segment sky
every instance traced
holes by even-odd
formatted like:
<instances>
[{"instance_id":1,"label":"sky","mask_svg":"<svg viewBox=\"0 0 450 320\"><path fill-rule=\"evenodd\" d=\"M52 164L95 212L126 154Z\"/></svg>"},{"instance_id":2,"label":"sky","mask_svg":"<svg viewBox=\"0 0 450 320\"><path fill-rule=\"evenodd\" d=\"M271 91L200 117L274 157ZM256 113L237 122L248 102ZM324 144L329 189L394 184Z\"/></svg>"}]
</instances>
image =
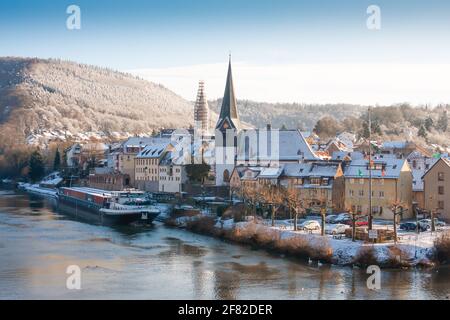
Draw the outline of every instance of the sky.
<instances>
[{"instance_id":1,"label":"sky","mask_svg":"<svg viewBox=\"0 0 450 320\"><path fill-rule=\"evenodd\" d=\"M208 97L219 98L223 92L229 52L232 52L237 98L276 102L387 104L405 102L420 104L450 103L450 94L445 85L450 67L450 1L440 0L374 0L310 1L288 0L34 0L1 0L0 5L0 56L19 56L66 59L131 72L164 85L190 100L194 100L198 80L205 80ZM67 30L67 7L74 4L81 8L81 30ZM380 30L369 30L366 24L368 17L367 8L371 5L377 5L381 11Z\"/></svg>"}]
</instances>

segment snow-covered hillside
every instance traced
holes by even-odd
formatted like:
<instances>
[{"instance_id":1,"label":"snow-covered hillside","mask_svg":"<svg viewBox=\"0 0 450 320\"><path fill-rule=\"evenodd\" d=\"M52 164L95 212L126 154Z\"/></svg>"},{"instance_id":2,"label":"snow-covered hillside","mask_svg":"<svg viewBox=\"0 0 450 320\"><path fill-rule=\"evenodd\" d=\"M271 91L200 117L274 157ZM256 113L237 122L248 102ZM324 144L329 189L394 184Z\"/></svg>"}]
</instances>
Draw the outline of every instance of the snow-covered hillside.
<instances>
[{"instance_id":1,"label":"snow-covered hillside","mask_svg":"<svg viewBox=\"0 0 450 320\"><path fill-rule=\"evenodd\" d=\"M132 134L150 132L154 129L174 127L188 127L193 121L193 108L192 104L164 87L130 75L102 68L57 60L26 59L18 58L0 58L0 126L18 129L17 133L24 138L43 131L51 132L55 131L75 134L81 132L128 132Z\"/></svg>"}]
</instances>

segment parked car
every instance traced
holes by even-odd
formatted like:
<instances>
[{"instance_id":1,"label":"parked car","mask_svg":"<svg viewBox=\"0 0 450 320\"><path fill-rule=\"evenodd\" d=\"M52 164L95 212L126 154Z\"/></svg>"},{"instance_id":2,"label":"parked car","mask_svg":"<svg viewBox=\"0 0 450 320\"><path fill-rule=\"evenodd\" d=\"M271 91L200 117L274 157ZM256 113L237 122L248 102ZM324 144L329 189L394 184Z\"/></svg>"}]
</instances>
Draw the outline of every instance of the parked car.
<instances>
[{"instance_id":1,"label":"parked car","mask_svg":"<svg viewBox=\"0 0 450 320\"><path fill-rule=\"evenodd\" d=\"M325 222L328 223L335 223L336 218L337 220L338 215L328 215L327 217L326 215Z\"/></svg>"},{"instance_id":2,"label":"parked car","mask_svg":"<svg viewBox=\"0 0 450 320\"><path fill-rule=\"evenodd\" d=\"M338 215L337 216L334 220L334 223L343 223L343 221L350 220L351 220L351 216L347 213L342 213Z\"/></svg>"},{"instance_id":3,"label":"parked car","mask_svg":"<svg viewBox=\"0 0 450 320\"><path fill-rule=\"evenodd\" d=\"M341 234L345 234L345 230L349 228L349 226L344 224L333 224L335 225L330 225L326 226L325 231L326 234L330 234L334 235Z\"/></svg>"},{"instance_id":4,"label":"parked car","mask_svg":"<svg viewBox=\"0 0 450 320\"><path fill-rule=\"evenodd\" d=\"M367 217L363 217L359 219L355 223L357 227L367 226L368 224L368 219ZM351 218L347 219L346 219L341 223L351 226L353 225L353 222Z\"/></svg>"},{"instance_id":5,"label":"parked car","mask_svg":"<svg viewBox=\"0 0 450 320\"><path fill-rule=\"evenodd\" d=\"M410 231L415 231L417 229L417 225L416 222L405 222L399 225L401 226L399 227L401 230ZM423 228L419 228L422 230L420 231L425 231L421 229ZM420 227L420 224L419 225Z\"/></svg>"},{"instance_id":6,"label":"parked car","mask_svg":"<svg viewBox=\"0 0 450 320\"><path fill-rule=\"evenodd\" d=\"M299 229L302 230L306 230L310 231L315 230L321 230L321 226L319 222L315 220L307 220L299 225Z\"/></svg>"},{"instance_id":7,"label":"parked car","mask_svg":"<svg viewBox=\"0 0 450 320\"><path fill-rule=\"evenodd\" d=\"M431 219L423 219L418 222L420 227L424 230L428 230L427 231L431 230L431 223L432 223ZM434 218L435 226L436 227L442 227L446 225L446 223L442 221L440 221L436 218Z\"/></svg>"}]
</instances>

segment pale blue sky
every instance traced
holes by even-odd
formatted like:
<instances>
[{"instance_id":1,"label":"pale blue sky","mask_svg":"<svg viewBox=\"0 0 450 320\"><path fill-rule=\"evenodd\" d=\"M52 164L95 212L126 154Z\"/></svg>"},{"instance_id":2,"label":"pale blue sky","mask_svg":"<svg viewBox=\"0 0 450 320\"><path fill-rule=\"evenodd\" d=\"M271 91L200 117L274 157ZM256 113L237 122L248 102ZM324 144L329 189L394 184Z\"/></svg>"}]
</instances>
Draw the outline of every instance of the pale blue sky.
<instances>
[{"instance_id":1,"label":"pale blue sky","mask_svg":"<svg viewBox=\"0 0 450 320\"><path fill-rule=\"evenodd\" d=\"M338 1L322 0L310 1L288 0L82 0L1 0L0 5L0 55L51 57L67 59L119 69L160 68L224 62L231 49L235 60L263 65L303 63L448 63L450 55L450 2L442 0L421 1L407 0L358 0ZM78 31L68 31L65 26L67 15L65 11L69 4L78 4L82 11L82 29ZM381 31L369 31L366 27L366 9L371 3L381 6L382 26Z\"/></svg>"}]
</instances>

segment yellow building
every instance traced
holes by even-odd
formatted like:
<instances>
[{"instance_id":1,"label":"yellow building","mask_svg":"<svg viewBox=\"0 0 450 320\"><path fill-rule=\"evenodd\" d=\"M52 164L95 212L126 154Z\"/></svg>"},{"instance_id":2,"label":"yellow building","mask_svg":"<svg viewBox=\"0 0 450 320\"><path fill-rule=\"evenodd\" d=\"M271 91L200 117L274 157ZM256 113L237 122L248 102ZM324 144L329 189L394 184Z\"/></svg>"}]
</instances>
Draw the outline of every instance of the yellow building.
<instances>
[{"instance_id":1,"label":"yellow building","mask_svg":"<svg viewBox=\"0 0 450 320\"><path fill-rule=\"evenodd\" d=\"M425 208L428 210L433 211L438 213L438 217L450 223L450 160L448 159L441 158L427 171L423 178L424 184L424 194Z\"/></svg>"},{"instance_id":2,"label":"yellow building","mask_svg":"<svg viewBox=\"0 0 450 320\"><path fill-rule=\"evenodd\" d=\"M402 218L411 218L415 216L412 210L412 185L413 178L410 167L407 161L403 159L386 158L382 160L374 160L371 167L372 183L372 211L374 219L393 219L392 205L396 203L401 205L406 211ZM364 215L369 213L370 200L369 189L370 182L369 175L369 160L354 160L346 165L344 172L345 178L345 208Z\"/></svg>"}]
</instances>

